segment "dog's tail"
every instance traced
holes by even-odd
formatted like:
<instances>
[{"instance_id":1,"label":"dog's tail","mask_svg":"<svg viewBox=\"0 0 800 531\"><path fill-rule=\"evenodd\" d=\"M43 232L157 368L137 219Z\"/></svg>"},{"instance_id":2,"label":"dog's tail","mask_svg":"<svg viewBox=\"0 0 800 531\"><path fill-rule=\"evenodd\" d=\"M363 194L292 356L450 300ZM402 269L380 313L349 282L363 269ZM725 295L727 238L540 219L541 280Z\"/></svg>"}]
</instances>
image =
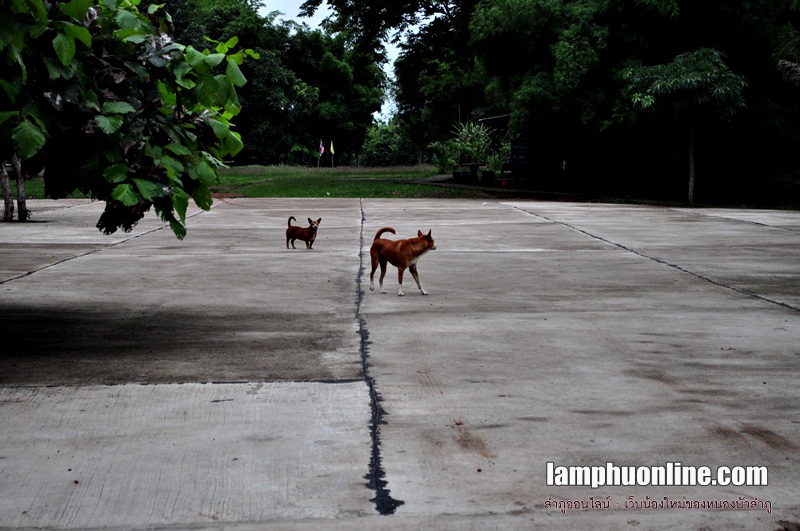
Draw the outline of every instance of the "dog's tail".
<instances>
[{"instance_id":1,"label":"dog's tail","mask_svg":"<svg viewBox=\"0 0 800 531\"><path fill-rule=\"evenodd\" d=\"M296 222L296 218L294 216L290 216L288 219L288 227L291 227L292 225L292 220L295 220Z\"/></svg>"},{"instance_id":2,"label":"dog's tail","mask_svg":"<svg viewBox=\"0 0 800 531\"><path fill-rule=\"evenodd\" d=\"M375 236L374 240L375 240L379 239L381 235L385 232L391 232L392 234L396 234L396 230L391 227L384 227L380 229L379 229Z\"/></svg>"}]
</instances>

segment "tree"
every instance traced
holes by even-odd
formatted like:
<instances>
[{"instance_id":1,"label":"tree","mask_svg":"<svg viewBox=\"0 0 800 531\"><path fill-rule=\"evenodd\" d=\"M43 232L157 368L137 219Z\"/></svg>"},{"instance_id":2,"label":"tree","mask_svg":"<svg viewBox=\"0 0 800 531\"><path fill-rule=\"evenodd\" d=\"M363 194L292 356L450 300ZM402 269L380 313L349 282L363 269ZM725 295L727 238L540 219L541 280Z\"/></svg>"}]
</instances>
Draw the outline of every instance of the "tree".
<instances>
[{"instance_id":1,"label":"tree","mask_svg":"<svg viewBox=\"0 0 800 531\"><path fill-rule=\"evenodd\" d=\"M320 138L335 139L338 159L347 152L357 153L372 122L373 113L380 109L383 95L384 74L378 66L373 52L356 45L349 30L343 30L334 35L325 30L311 29L306 25L277 19L278 12L260 14L261 2L249 0L168 0L166 9L173 13L177 36L198 47L204 40L204 35L223 42L236 35L243 46L258 51L261 60L244 64L242 70L249 82L237 92L247 112L237 118L237 129L249 141L233 161L238 164L309 163L315 158L315 148Z\"/></svg>"},{"instance_id":2,"label":"tree","mask_svg":"<svg viewBox=\"0 0 800 531\"><path fill-rule=\"evenodd\" d=\"M695 135L695 116L698 110L710 110L730 115L745 106L743 93L747 84L743 78L733 73L724 62L721 54L716 49L704 48L693 52L678 55L671 63L652 66L642 66L629 69L624 76L631 84L633 103L644 109L658 105L672 115L685 114L688 122L688 151L689 171L688 200L690 204L694 202L695 170L694 143Z\"/></svg>"},{"instance_id":3,"label":"tree","mask_svg":"<svg viewBox=\"0 0 800 531\"><path fill-rule=\"evenodd\" d=\"M795 171L795 165L786 154L797 141L800 109L775 69L774 54L789 30L799 27L797 13L790 13L788 3L765 0L703 0L638 0L631 2L609 2L597 0L501 0L479 2L471 21L471 49L489 77L490 96L506 106L512 130L530 139L535 159L568 159L566 178L550 160L542 172L549 171L556 178L593 193L662 194L672 199L684 194L673 189L672 176L683 164L685 148L675 143L678 123L653 113L637 113L631 105L631 91L625 73L638 65L669 65L676 57L703 49L719 50L730 70L749 82L740 94L749 104L732 118L723 112L696 115L707 137L719 139L696 162L706 190L725 200L753 200L752 188L740 191L730 182L733 175L743 182L745 176L758 174L762 180L758 195L764 198L783 196L776 185L767 186L769 178L777 183Z\"/></svg>"},{"instance_id":4,"label":"tree","mask_svg":"<svg viewBox=\"0 0 800 531\"><path fill-rule=\"evenodd\" d=\"M369 130L362 151L363 156L361 161L364 166L409 166L414 164L417 160L415 149L408 139L402 135L399 127L395 121L375 123Z\"/></svg>"},{"instance_id":5,"label":"tree","mask_svg":"<svg viewBox=\"0 0 800 531\"><path fill-rule=\"evenodd\" d=\"M384 73L376 63L371 52L362 50L353 44L348 33L344 32L334 36L319 30L295 32L290 39L284 53L287 64L299 81L315 93L315 100L306 113L297 116L297 138L304 138L304 145L315 146L321 138L335 141L337 160L343 160L343 153L354 154L359 151L373 122L373 114L380 110L383 96Z\"/></svg>"},{"instance_id":6,"label":"tree","mask_svg":"<svg viewBox=\"0 0 800 531\"><path fill-rule=\"evenodd\" d=\"M424 8L433 16L414 34L408 36L406 42L401 45L401 53L395 64L397 113L400 126L410 136L418 151L418 160L422 161L424 150L431 144L444 141L451 136L453 124L466 122L488 112L486 108L487 99L485 94L486 80L483 69L477 67L469 45L469 21L473 11L475 2L462 2L432 3Z\"/></svg>"},{"instance_id":7,"label":"tree","mask_svg":"<svg viewBox=\"0 0 800 531\"><path fill-rule=\"evenodd\" d=\"M248 111L237 117L237 131L249 140L233 160L237 164L261 164L286 161L283 157L290 152L296 140L294 133L300 128L296 122L316 101L316 93L299 80L287 63L285 53L292 31L305 31L293 23L280 23L276 21L277 11L263 16L259 13L259 4L248 0L209 1L205 0L168 0L165 8L172 16L176 40L198 48L208 44L207 37L224 43L236 35L240 46L255 50L261 58L242 65L242 71L249 82L237 91L241 104Z\"/></svg>"},{"instance_id":8,"label":"tree","mask_svg":"<svg viewBox=\"0 0 800 531\"><path fill-rule=\"evenodd\" d=\"M185 218L190 197L200 208L209 209L212 202L209 189L223 160L242 150L241 136L232 130L231 119L241 110L236 90L247 82L240 68L247 56L257 57L252 50L233 52L238 39L216 43L215 53L176 43L167 34L170 18L156 4L141 13L135 0L73 0L66 2L16 0L0 5L0 60L4 66L0 79L0 160L21 160L16 174L44 172L46 194L57 199L78 189L107 203L97 225L105 233L131 229L152 206L180 239L186 235Z\"/></svg>"}]
</instances>

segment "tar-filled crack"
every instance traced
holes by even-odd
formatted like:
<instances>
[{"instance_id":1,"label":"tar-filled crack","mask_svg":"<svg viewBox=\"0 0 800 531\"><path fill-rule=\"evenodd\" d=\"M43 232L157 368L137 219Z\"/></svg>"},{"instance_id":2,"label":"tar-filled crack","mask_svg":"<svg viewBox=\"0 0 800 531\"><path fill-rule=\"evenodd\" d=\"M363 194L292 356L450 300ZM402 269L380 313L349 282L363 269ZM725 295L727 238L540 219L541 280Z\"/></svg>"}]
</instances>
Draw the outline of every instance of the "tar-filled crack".
<instances>
[{"instance_id":1,"label":"tar-filled crack","mask_svg":"<svg viewBox=\"0 0 800 531\"><path fill-rule=\"evenodd\" d=\"M386 414L385 410L381 407L382 398L376 389L375 381L369 371L369 347L371 343L366 325L366 321L361 313L361 306L363 298L362 281L364 270L364 260L362 251L364 244L364 228L365 216L362 203L361 208L361 223L359 253L359 266L357 284L356 316L358 323L363 376L369 390L371 409L370 431L371 439L371 453L368 473L364 477L367 481L366 486L376 492L376 496L369 500L375 504L377 512L383 515L394 514L397 508L405 502L391 498L381 460L380 426L386 424L383 418Z\"/></svg>"},{"instance_id":2,"label":"tar-filled crack","mask_svg":"<svg viewBox=\"0 0 800 531\"><path fill-rule=\"evenodd\" d=\"M525 213L568 228L592 238L636 255L695 277L699 279L740 294L795 311L800 311L798 307L740 288L721 282L673 263L648 255L571 225L567 223L554 220L540 214L536 214L517 207L514 207L518 210Z\"/></svg>"}]
</instances>

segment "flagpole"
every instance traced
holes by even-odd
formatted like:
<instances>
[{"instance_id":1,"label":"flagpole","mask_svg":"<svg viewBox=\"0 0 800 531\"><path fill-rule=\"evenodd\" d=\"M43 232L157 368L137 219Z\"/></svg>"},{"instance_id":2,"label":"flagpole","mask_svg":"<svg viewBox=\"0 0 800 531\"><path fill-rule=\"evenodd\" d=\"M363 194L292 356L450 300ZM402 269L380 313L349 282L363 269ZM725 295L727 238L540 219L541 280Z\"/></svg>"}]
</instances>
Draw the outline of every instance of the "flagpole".
<instances>
[{"instance_id":1,"label":"flagpole","mask_svg":"<svg viewBox=\"0 0 800 531\"><path fill-rule=\"evenodd\" d=\"M334 165L334 147L332 139L331 141L330 147L331 157L331 166L333 169Z\"/></svg>"}]
</instances>

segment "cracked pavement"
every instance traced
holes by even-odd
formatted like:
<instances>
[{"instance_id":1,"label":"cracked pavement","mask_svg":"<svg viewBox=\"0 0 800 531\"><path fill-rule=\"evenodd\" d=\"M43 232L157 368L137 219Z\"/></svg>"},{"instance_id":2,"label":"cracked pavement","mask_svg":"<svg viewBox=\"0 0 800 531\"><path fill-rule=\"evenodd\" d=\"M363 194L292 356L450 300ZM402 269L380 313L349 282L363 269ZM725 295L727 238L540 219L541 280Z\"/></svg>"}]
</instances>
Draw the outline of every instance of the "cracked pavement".
<instances>
[{"instance_id":1,"label":"cracked pavement","mask_svg":"<svg viewBox=\"0 0 800 531\"><path fill-rule=\"evenodd\" d=\"M151 212L130 234L101 235L94 227L103 205L82 200L29 201L34 222L0 224L0 319L4 330L0 358L0 528L97 529L332 529L709 528L774 529L800 523L800 486L796 480L800 450L800 212L514 201L349 199L227 199L191 213L186 240L178 241ZM545 466L602 466L610 462L620 466L766 466L770 474L767 486L547 486ZM430 295L422 297L407 274L406 297L396 297L396 269L386 274L387 295L367 290L369 245L377 228L390 225L404 238L431 229L438 248L421 258L418 271ZM323 218L313 251L285 249L286 218ZM641 508L664 500L769 501L770 510ZM563 510L566 500L585 507Z\"/></svg>"}]
</instances>

